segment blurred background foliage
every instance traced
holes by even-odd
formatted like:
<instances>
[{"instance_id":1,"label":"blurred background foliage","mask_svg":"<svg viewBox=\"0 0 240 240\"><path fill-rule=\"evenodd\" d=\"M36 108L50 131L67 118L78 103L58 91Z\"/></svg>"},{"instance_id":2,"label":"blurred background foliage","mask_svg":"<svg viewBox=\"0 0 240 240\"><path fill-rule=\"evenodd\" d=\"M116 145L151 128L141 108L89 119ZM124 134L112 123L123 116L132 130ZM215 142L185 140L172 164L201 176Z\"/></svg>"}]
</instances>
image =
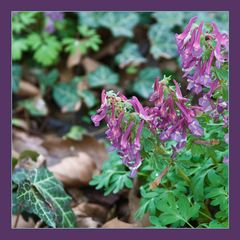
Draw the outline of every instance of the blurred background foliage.
<instances>
[{"instance_id":1,"label":"blurred background foliage","mask_svg":"<svg viewBox=\"0 0 240 240\"><path fill-rule=\"evenodd\" d=\"M175 33L180 33L193 15L198 15L198 21L215 21L222 31L228 31L228 12L74 12L13 12L12 17L12 80L14 125L18 126L21 119L31 119L29 123L33 131L42 130L52 130L63 136L69 131L73 138L79 137L85 128L91 131L90 117L98 107L101 89L103 88L123 91L127 95L136 95L144 101L151 94L153 81L157 76L170 75L179 80L181 72L175 41ZM77 124L83 127L71 130Z\"/></svg>"}]
</instances>

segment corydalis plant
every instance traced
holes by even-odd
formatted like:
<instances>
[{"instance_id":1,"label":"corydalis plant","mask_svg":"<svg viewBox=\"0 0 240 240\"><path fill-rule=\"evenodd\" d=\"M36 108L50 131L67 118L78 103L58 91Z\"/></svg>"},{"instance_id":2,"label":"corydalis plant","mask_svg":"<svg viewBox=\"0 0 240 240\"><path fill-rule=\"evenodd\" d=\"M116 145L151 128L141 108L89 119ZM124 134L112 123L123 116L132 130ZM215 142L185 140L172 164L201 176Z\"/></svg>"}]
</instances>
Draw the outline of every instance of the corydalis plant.
<instances>
[{"instance_id":1,"label":"corydalis plant","mask_svg":"<svg viewBox=\"0 0 240 240\"><path fill-rule=\"evenodd\" d=\"M112 91L102 91L102 104L96 115L92 116L92 120L97 127L104 118L107 123L108 129L106 133L107 138L111 143L121 157L123 164L127 166L131 171L130 177L134 177L142 162L141 151L141 142L145 142L141 137L141 133L144 125L151 129L152 135L158 139L159 145L163 145L166 141L171 140L175 142L172 146L172 158L174 158L176 153L185 146L187 138L187 130L194 136L199 137L203 135L203 130L196 118L200 108L189 105L189 100L183 97L178 83L174 80L175 88L167 86L171 78L165 78L161 81L156 78L154 85L154 90L148 101L153 102L154 106L149 106L143 107L135 95L129 100L121 93L116 94Z\"/></svg>"}]
</instances>

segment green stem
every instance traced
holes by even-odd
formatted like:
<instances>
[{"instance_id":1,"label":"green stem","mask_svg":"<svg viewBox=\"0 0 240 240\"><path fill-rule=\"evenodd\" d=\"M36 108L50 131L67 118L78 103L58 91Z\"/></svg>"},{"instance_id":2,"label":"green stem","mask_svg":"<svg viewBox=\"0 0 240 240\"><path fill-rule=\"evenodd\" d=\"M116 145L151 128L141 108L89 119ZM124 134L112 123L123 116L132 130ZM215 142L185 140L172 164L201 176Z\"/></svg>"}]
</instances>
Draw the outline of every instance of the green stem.
<instances>
[{"instance_id":1,"label":"green stem","mask_svg":"<svg viewBox=\"0 0 240 240\"><path fill-rule=\"evenodd\" d=\"M210 220L212 221L214 219L212 218L208 215L204 213L201 211L199 211L199 213L206 217Z\"/></svg>"},{"instance_id":2,"label":"green stem","mask_svg":"<svg viewBox=\"0 0 240 240\"><path fill-rule=\"evenodd\" d=\"M187 221L184 222L189 226L191 227L189 228L195 228Z\"/></svg>"},{"instance_id":3,"label":"green stem","mask_svg":"<svg viewBox=\"0 0 240 240\"><path fill-rule=\"evenodd\" d=\"M140 176L148 177L148 175L143 173L138 172L137 175Z\"/></svg>"}]
</instances>

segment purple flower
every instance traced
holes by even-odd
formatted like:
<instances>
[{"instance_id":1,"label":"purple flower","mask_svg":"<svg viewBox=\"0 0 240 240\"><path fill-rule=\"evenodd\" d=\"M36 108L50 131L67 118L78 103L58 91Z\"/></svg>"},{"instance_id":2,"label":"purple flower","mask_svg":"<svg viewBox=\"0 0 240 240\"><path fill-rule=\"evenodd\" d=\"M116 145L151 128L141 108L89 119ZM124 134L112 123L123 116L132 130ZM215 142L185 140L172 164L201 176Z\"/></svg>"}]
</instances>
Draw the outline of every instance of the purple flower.
<instances>
[{"instance_id":1,"label":"purple flower","mask_svg":"<svg viewBox=\"0 0 240 240\"><path fill-rule=\"evenodd\" d=\"M188 127L190 131L194 136L201 137L204 133L204 131L197 120L195 118L188 126Z\"/></svg>"},{"instance_id":2,"label":"purple flower","mask_svg":"<svg viewBox=\"0 0 240 240\"><path fill-rule=\"evenodd\" d=\"M49 33L51 34L52 33L55 31L54 21L50 20L52 19L47 19L47 20L44 30Z\"/></svg>"},{"instance_id":3,"label":"purple flower","mask_svg":"<svg viewBox=\"0 0 240 240\"><path fill-rule=\"evenodd\" d=\"M142 129L144 125L144 120L141 120L137 131L136 137L134 143L135 146L137 150L140 150L141 145L140 144L140 139L142 131Z\"/></svg>"},{"instance_id":4,"label":"purple flower","mask_svg":"<svg viewBox=\"0 0 240 240\"><path fill-rule=\"evenodd\" d=\"M183 98L183 97L179 86L177 82L175 81L177 80L173 80L174 83L176 87L176 95L179 101L183 102L187 102L188 100L189 99Z\"/></svg>"},{"instance_id":5,"label":"purple flower","mask_svg":"<svg viewBox=\"0 0 240 240\"><path fill-rule=\"evenodd\" d=\"M136 112L139 113L140 118L142 118L142 119L147 121L151 119L150 118L147 113L144 109L142 105L139 101L134 95L131 100L128 101L133 105L133 106Z\"/></svg>"},{"instance_id":6,"label":"purple flower","mask_svg":"<svg viewBox=\"0 0 240 240\"><path fill-rule=\"evenodd\" d=\"M224 56L221 51L222 49L222 45L228 52L229 39L227 34L221 34L217 27L217 26L213 21L212 25L213 29L213 34L215 35L217 43L214 52L215 56L218 62L217 63L218 67L220 67L221 63L226 61L227 60L227 56Z\"/></svg>"},{"instance_id":7,"label":"purple flower","mask_svg":"<svg viewBox=\"0 0 240 240\"><path fill-rule=\"evenodd\" d=\"M207 112L213 110L214 106L211 99L206 95L202 95L204 96L199 99L199 104L202 108L204 111L205 112Z\"/></svg>"},{"instance_id":8,"label":"purple flower","mask_svg":"<svg viewBox=\"0 0 240 240\"><path fill-rule=\"evenodd\" d=\"M95 126L99 126L99 125L101 121L102 120L106 117L107 109L107 105L106 92L107 91L103 90L101 96L102 101L100 109L97 110L97 114L92 116L91 119L94 123Z\"/></svg>"},{"instance_id":9,"label":"purple flower","mask_svg":"<svg viewBox=\"0 0 240 240\"><path fill-rule=\"evenodd\" d=\"M225 156L223 160L223 164L224 163L227 165L229 165L229 157L227 156Z\"/></svg>"},{"instance_id":10,"label":"purple flower","mask_svg":"<svg viewBox=\"0 0 240 240\"><path fill-rule=\"evenodd\" d=\"M185 44L189 39L189 37L190 31L194 22L196 21L197 17L195 16L191 18L188 24L183 32L184 33L178 34L176 34L176 41L179 49L181 50Z\"/></svg>"},{"instance_id":11,"label":"purple flower","mask_svg":"<svg viewBox=\"0 0 240 240\"><path fill-rule=\"evenodd\" d=\"M45 11L45 16L49 18L54 21L56 21L63 20L64 14L63 12L55 11L47 11L46 13Z\"/></svg>"},{"instance_id":12,"label":"purple flower","mask_svg":"<svg viewBox=\"0 0 240 240\"><path fill-rule=\"evenodd\" d=\"M123 134L121 140L121 147L124 149L126 149L128 144L128 139L131 134L131 130L134 124L134 122L131 122Z\"/></svg>"},{"instance_id":13,"label":"purple flower","mask_svg":"<svg viewBox=\"0 0 240 240\"><path fill-rule=\"evenodd\" d=\"M229 144L229 133L226 133L224 137L225 142L228 144Z\"/></svg>"},{"instance_id":14,"label":"purple flower","mask_svg":"<svg viewBox=\"0 0 240 240\"><path fill-rule=\"evenodd\" d=\"M63 12L53 11L48 11L44 13L44 14L46 18L46 24L44 30L45 28L45 31L51 34L52 33L55 31L55 23L56 21L60 21L63 20L64 16L64 13Z\"/></svg>"},{"instance_id":15,"label":"purple flower","mask_svg":"<svg viewBox=\"0 0 240 240\"><path fill-rule=\"evenodd\" d=\"M161 82L159 83L160 78L157 78L154 83L154 92L150 95L149 100L149 101L154 102L155 106L160 106L162 105L164 100L163 83Z\"/></svg>"},{"instance_id":16,"label":"purple flower","mask_svg":"<svg viewBox=\"0 0 240 240\"><path fill-rule=\"evenodd\" d=\"M201 57L203 51L200 45L200 39L202 32L203 22L201 22L200 26L199 24L197 35L194 42L193 47L193 55L198 58Z\"/></svg>"}]
</instances>

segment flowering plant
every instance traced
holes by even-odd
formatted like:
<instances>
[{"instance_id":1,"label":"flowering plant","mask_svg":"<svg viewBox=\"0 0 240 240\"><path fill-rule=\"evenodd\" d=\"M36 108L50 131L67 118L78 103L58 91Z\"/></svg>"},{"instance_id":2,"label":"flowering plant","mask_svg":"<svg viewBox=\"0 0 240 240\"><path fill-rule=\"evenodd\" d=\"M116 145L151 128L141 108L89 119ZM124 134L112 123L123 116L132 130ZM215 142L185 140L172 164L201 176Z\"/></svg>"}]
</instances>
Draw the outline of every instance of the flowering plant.
<instances>
[{"instance_id":1,"label":"flowering plant","mask_svg":"<svg viewBox=\"0 0 240 240\"><path fill-rule=\"evenodd\" d=\"M192 17L182 34L176 34L176 41L182 67L183 74L181 84L169 77L164 76L162 80L156 78L147 106L143 106L135 95L129 99L120 92L102 90L101 106L97 112L92 118L95 126L99 126L101 121L105 120L107 124L106 138L111 142L110 151L117 151L119 158L111 159L111 164L103 168L102 174L94 176L91 184L105 189L107 193L121 191L121 187L135 188L140 191L141 199L141 205L134 217L141 219L148 212L151 224L157 227L195 227L220 228L228 226L228 92L228 47L229 41L227 33L221 33L217 26L214 22L196 24L197 17ZM123 167L115 162L120 162L130 170L129 177L134 179L135 185L126 180L126 170L122 171L126 183L121 185L118 168ZM111 174L108 172L112 168ZM114 177L115 173L119 177Z\"/></svg>"}]
</instances>

